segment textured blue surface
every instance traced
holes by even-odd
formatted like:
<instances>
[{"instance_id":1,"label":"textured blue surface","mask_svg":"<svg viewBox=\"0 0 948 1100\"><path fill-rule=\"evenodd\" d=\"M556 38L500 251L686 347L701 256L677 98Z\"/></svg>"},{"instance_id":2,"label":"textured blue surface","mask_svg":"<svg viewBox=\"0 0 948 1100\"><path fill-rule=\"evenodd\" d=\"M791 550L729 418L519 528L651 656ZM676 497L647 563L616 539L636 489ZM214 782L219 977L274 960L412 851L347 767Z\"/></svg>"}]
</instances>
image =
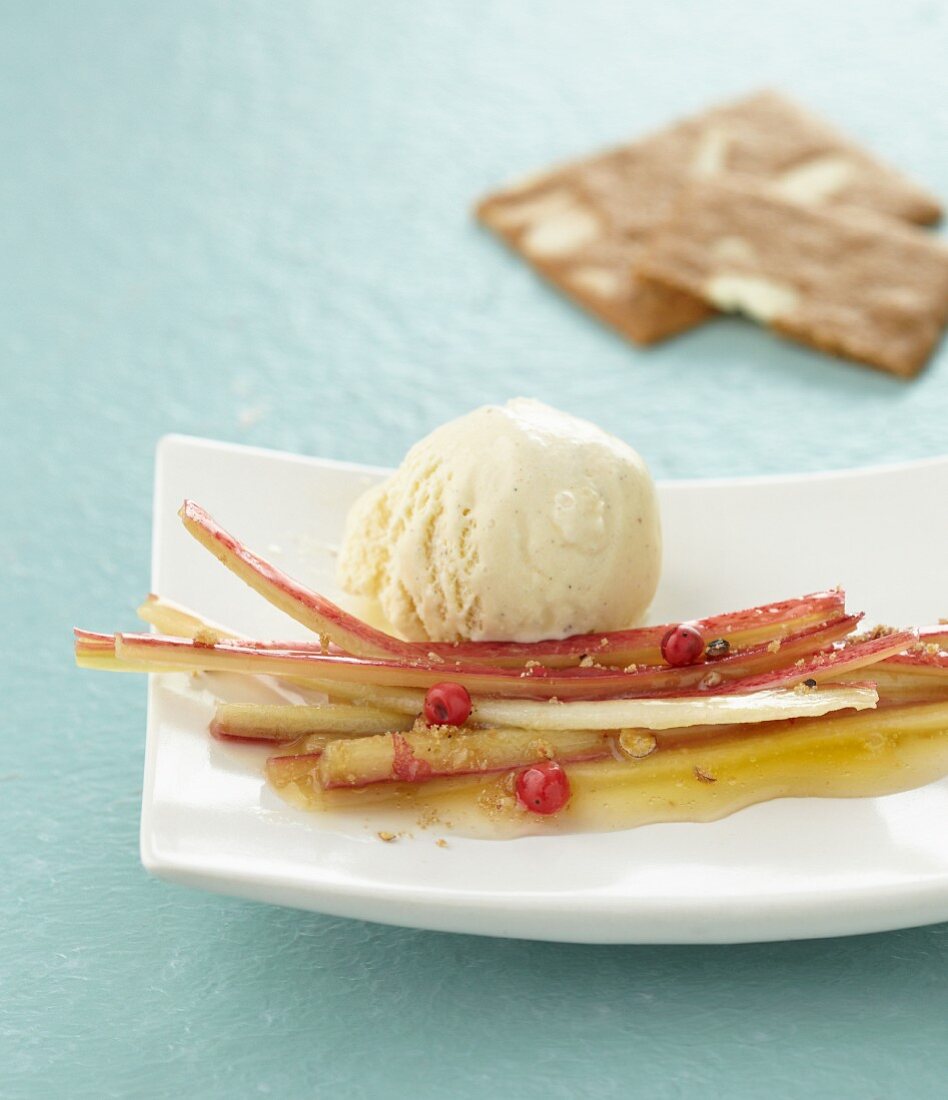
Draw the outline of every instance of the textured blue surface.
<instances>
[{"instance_id":1,"label":"textured blue surface","mask_svg":"<svg viewBox=\"0 0 948 1100\"><path fill-rule=\"evenodd\" d=\"M942 1097L948 1065L948 926L841 941L709 949L564 947L398 931L199 895L146 879L136 857L145 691L141 681L80 674L70 667L69 627L123 625L148 582L150 477L156 437L174 430L377 463L393 463L421 432L474 404L523 392L594 418L635 442L659 474L689 476L816 469L924 456L948 450L948 353L911 386L781 343L739 322L722 321L647 353L635 351L564 304L468 221L471 199L501 179L661 123L668 117L765 82L790 90L948 197L948 115L944 109L948 13L940 3L561 2L102 3L32 3L0 11L0 264L0 392L2 697L0 712L0 1084L2 1096L465 1096Z\"/></svg>"}]
</instances>

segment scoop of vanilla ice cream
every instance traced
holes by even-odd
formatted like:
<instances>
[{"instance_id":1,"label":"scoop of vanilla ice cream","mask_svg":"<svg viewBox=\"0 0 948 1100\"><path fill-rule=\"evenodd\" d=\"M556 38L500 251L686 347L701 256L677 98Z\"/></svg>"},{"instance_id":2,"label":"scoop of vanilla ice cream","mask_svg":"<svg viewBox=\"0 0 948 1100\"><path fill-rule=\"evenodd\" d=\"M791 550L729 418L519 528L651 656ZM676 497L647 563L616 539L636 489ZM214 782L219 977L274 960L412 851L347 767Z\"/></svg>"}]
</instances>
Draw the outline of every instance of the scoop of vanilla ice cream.
<instances>
[{"instance_id":1,"label":"scoop of vanilla ice cream","mask_svg":"<svg viewBox=\"0 0 948 1100\"><path fill-rule=\"evenodd\" d=\"M351 507L338 565L338 579L348 593L376 600L390 624L408 639L439 641L472 640L534 641L629 626L640 620L654 595L660 574L661 536L655 489L645 463L631 447L587 421L573 417L533 400L518 398L502 406L484 406L437 429L410 449L398 471L368 491Z\"/></svg>"}]
</instances>

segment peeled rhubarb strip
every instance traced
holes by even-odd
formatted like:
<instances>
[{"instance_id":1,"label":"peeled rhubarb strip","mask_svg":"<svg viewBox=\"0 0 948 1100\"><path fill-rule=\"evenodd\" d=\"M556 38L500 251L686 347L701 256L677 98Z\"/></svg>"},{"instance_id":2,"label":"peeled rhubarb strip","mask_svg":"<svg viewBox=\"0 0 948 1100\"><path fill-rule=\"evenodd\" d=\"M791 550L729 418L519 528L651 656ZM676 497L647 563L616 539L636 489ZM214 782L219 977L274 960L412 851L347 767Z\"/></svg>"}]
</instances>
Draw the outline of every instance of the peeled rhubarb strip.
<instances>
[{"instance_id":1,"label":"peeled rhubarb strip","mask_svg":"<svg viewBox=\"0 0 948 1100\"><path fill-rule=\"evenodd\" d=\"M295 580L249 550L216 523L204 509L192 501L186 501L179 512L188 531L234 573L280 609L321 636L322 641L330 639L346 652L358 656L396 655L405 658L426 658L432 651L442 657L482 663L493 660L502 665L522 665L529 659L543 660L551 666L576 660L588 652L609 657L610 664L655 659L658 647L669 624L636 630L578 636L561 641L525 644L511 643L461 643L459 654L453 645L405 642L372 627ZM843 611L846 596L839 589L699 620L698 624L711 638L744 631L748 636L741 645L769 639L791 629L823 621Z\"/></svg>"},{"instance_id":2,"label":"peeled rhubarb strip","mask_svg":"<svg viewBox=\"0 0 948 1100\"><path fill-rule=\"evenodd\" d=\"M500 771L553 758L562 761L588 760L612 754L612 739L600 731L572 731L560 734L554 745L537 732L517 729L492 729L480 731L397 732L329 743L317 763L317 780L324 789L346 786L363 786L380 782L423 782L442 776Z\"/></svg>"},{"instance_id":3,"label":"peeled rhubarb strip","mask_svg":"<svg viewBox=\"0 0 948 1100\"><path fill-rule=\"evenodd\" d=\"M421 653L434 653L446 660L473 661L507 667L521 666L531 659L550 667L565 667L587 656L604 665L657 664L661 662L661 640L674 623L655 626L573 636L559 641L542 641L531 643L498 642L412 643ZM725 637L734 649L764 644L803 630L838 621L845 615L845 593L835 589L797 598L697 620L688 620L709 640Z\"/></svg>"},{"instance_id":4,"label":"peeled rhubarb strip","mask_svg":"<svg viewBox=\"0 0 948 1100\"><path fill-rule=\"evenodd\" d=\"M138 616L156 628L159 633L174 636L203 639L237 639L249 641L247 637L202 617L190 609L154 594L149 594L136 611ZM283 683L307 690L313 690L313 685L307 682L294 681L293 677L285 677ZM322 651L318 642L312 646L317 651Z\"/></svg>"},{"instance_id":5,"label":"peeled rhubarb strip","mask_svg":"<svg viewBox=\"0 0 948 1100\"><path fill-rule=\"evenodd\" d=\"M115 635L95 632L74 628L74 643L76 652L84 655L103 654L114 654L115 648Z\"/></svg>"},{"instance_id":6,"label":"peeled rhubarb strip","mask_svg":"<svg viewBox=\"0 0 948 1100\"><path fill-rule=\"evenodd\" d=\"M883 707L912 702L932 702L948 698L948 676L936 677L915 675L910 672L898 673L876 665L869 672L875 682L879 697L879 706Z\"/></svg>"},{"instance_id":7,"label":"peeled rhubarb strip","mask_svg":"<svg viewBox=\"0 0 948 1100\"><path fill-rule=\"evenodd\" d=\"M732 646L726 657L713 660L713 668L720 670L738 669L742 675L761 669L776 667L825 647L851 633L862 619L862 615L837 615L827 620L823 619L777 638L739 648ZM426 653L420 650L407 659L393 658L404 663L442 667L447 674L455 667L471 663L462 657L463 646L451 651L452 657L442 657L433 648ZM293 641L261 641L239 638L257 650L325 654L325 649L317 643ZM701 670L711 667L711 659L701 660L687 668L677 667L671 670L659 653L656 665L648 666L635 665L622 671L647 671L672 672L676 678L701 679ZM544 669L576 667L562 663L539 661L526 661L520 658L495 665L489 665L482 661L473 662L476 667L486 670L497 669L519 672L542 665ZM581 667L596 667L617 670L616 664L603 665L587 653L591 660ZM169 632L175 636L194 636L176 630ZM335 655L350 656L354 655L335 649ZM542 647L545 643L529 643Z\"/></svg>"},{"instance_id":8,"label":"peeled rhubarb strip","mask_svg":"<svg viewBox=\"0 0 948 1100\"><path fill-rule=\"evenodd\" d=\"M290 577L275 566L253 553L217 524L205 510L192 501L186 499L179 513L188 532L232 572L272 604L317 634L324 643L333 641L348 653L363 656L410 656L414 653L404 642L375 629Z\"/></svg>"},{"instance_id":9,"label":"peeled rhubarb strip","mask_svg":"<svg viewBox=\"0 0 948 1100\"><path fill-rule=\"evenodd\" d=\"M187 607L154 594L149 594L139 606L136 613L144 621L155 627L158 633L171 636L194 638L198 637L209 638L216 637L223 640L240 640L262 648L267 647L297 649L321 653L327 650L318 640L255 641L246 635L234 631L202 616Z\"/></svg>"},{"instance_id":10,"label":"peeled rhubarb strip","mask_svg":"<svg viewBox=\"0 0 948 1100\"><path fill-rule=\"evenodd\" d=\"M613 663L655 659L660 641L669 625L636 630L579 636L559 642L519 643L463 643L458 648L446 644L407 643L372 627L296 581L249 550L216 523L204 509L192 501L185 501L180 513L188 531L234 573L280 609L320 635L321 641L331 640L347 653L359 656L397 656L407 659L427 658L432 652L441 657L483 663L493 660L502 665L521 665L534 658L552 666L577 660L591 650ZM820 622L842 612L846 598L841 590L835 590L698 620L700 627L712 638L742 631L749 633L739 644L754 643L758 638L768 640L794 628Z\"/></svg>"},{"instance_id":11,"label":"peeled rhubarb strip","mask_svg":"<svg viewBox=\"0 0 948 1100\"><path fill-rule=\"evenodd\" d=\"M402 715L416 716L420 714L424 705L425 691L413 688L387 687L357 682L345 682L329 679L316 678L309 680L310 689L325 693L334 701L339 700L355 704L373 706L392 711Z\"/></svg>"},{"instance_id":12,"label":"peeled rhubarb strip","mask_svg":"<svg viewBox=\"0 0 948 1100\"><path fill-rule=\"evenodd\" d=\"M770 722L792 718L815 717L842 709L862 710L874 707L878 697L874 686L854 685L830 686L801 692L791 689L764 690L751 694L649 699L613 699L556 703L527 700L481 699L474 702L471 719L477 722L542 730L639 728L657 731L699 726Z\"/></svg>"},{"instance_id":13,"label":"peeled rhubarb strip","mask_svg":"<svg viewBox=\"0 0 948 1100\"><path fill-rule=\"evenodd\" d=\"M916 640L913 631L896 632L880 637L855 640L829 653L818 653L808 658L799 660L791 667L737 681L710 686L709 691L719 694L744 693L770 688L787 687L812 679L818 682L838 679L842 674L870 667L881 661L902 651Z\"/></svg>"},{"instance_id":14,"label":"peeled rhubarb strip","mask_svg":"<svg viewBox=\"0 0 948 1100\"><path fill-rule=\"evenodd\" d=\"M116 653L120 661L132 661L138 667L146 666L150 660L164 668L170 665L190 670L219 671L294 677L334 691L336 686L354 685L370 692L380 689L403 688L425 689L447 678L463 684L473 693L524 697L575 696L594 697L630 691L636 674L589 669L569 669L555 675L520 676L515 670L490 670L480 666L452 667L449 677L443 668L287 650L260 649L230 641L213 645L198 645L190 640L153 635L120 634L116 636Z\"/></svg>"},{"instance_id":15,"label":"peeled rhubarb strip","mask_svg":"<svg viewBox=\"0 0 948 1100\"><path fill-rule=\"evenodd\" d=\"M913 670L922 675L940 676L948 678L948 652L910 652L894 654L884 660L885 668Z\"/></svg>"},{"instance_id":16,"label":"peeled rhubarb strip","mask_svg":"<svg viewBox=\"0 0 948 1100\"><path fill-rule=\"evenodd\" d=\"M346 735L361 736L411 728L413 718L378 708L347 704L297 705L235 704L222 703L218 705L210 727L212 735L225 738L290 742L310 734L320 733L337 737Z\"/></svg>"},{"instance_id":17,"label":"peeled rhubarb strip","mask_svg":"<svg viewBox=\"0 0 948 1100\"><path fill-rule=\"evenodd\" d=\"M763 691L750 695L646 699L618 699L556 703L547 701L474 698L470 721L472 725L516 727L533 731L645 729L657 731L742 723L757 723L816 716L844 709L864 710L876 706L877 692L871 684L848 684L801 691L790 689ZM218 707L214 731L222 735L288 742L294 739L338 728L354 733L375 733L410 728L414 717L370 707L287 705L243 705L223 704ZM362 712L378 716L379 728L371 728L371 719L364 724L346 720L346 714ZM338 726L333 717L340 715Z\"/></svg>"},{"instance_id":18,"label":"peeled rhubarb strip","mask_svg":"<svg viewBox=\"0 0 948 1100\"><path fill-rule=\"evenodd\" d=\"M245 637L206 619L185 607L151 592L137 609L138 617L153 626L162 634L192 638L199 635L214 634L221 638L233 639Z\"/></svg>"},{"instance_id":19,"label":"peeled rhubarb strip","mask_svg":"<svg viewBox=\"0 0 948 1100\"><path fill-rule=\"evenodd\" d=\"M567 765L572 795L563 811L546 820L523 812L510 793L508 772L492 776L454 776L423 784L381 783L366 787L322 790L314 778L318 758L270 758L266 776L283 797L304 808L330 810L413 806L428 815L446 814L463 831L508 836L537 831L624 828L664 821L713 821L756 803L783 797L862 797L883 795L924 785L948 773L948 701L797 721L761 729L752 725L723 726L718 739L689 742L657 751L640 760L602 760Z\"/></svg>"},{"instance_id":20,"label":"peeled rhubarb strip","mask_svg":"<svg viewBox=\"0 0 948 1100\"><path fill-rule=\"evenodd\" d=\"M280 759L291 759L299 757L318 758L327 745L344 737L339 733L330 733L312 733L292 741L279 743ZM265 742L267 738L250 739ZM410 728L409 725L402 728Z\"/></svg>"},{"instance_id":21,"label":"peeled rhubarb strip","mask_svg":"<svg viewBox=\"0 0 948 1100\"><path fill-rule=\"evenodd\" d=\"M703 660L685 668L668 666L659 653L656 666L631 665L621 669L628 673L639 671L644 678L657 676L678 689L689 684L697 685L712 666L720 677L733 679L782 666L827 646L851 633L862 619L861 615L838 615L828 620L820 620L791 633L749 646L731 649L727 656L713 661ZM433 648L426 654L413 654L409 663L428 667L439 666L447 678L460 666L487 671L492 669L529 675L545 674L549 669L576 670L577 663L551 660L523 662L522 656L496 665L488 665L479 661L471 662L456 655L464 652L459 646L451 658L440 656ZM319 654L324 652L318 645L288 641L247 641L254 649L266 651L288 651ZM620 671L615 664L603 665L588 654L590 660L581 667ZM545 643L530 643L542 647Z\"/></svg>"},{"instance_id":22,"label":"peeled rhubarb strip","mask_svg":"<svg viewBox=\"0 0 948 1100\"><path fill-rule=\"evenodd\" d=\"M143 662L127 661L119 661L116 656L114 635L91 632L74 628L74 653L77 667L96 670L140 673L145 672L175 672L180 670L177 665L162 666L150 658Z\"/></svg>"},{"instance_id":23,"label":"peeled rhubarb strip","mask_svg":"<svg viewBox=\"0 0 948 1100\"><path fill-rule=\"evenodd\" d=\"M254 649L251 642L245 650L231 651L215 661L204 657L212 647L203 646L189 639L155 635L127 635L120 659L117 655L118 635L94 635L77 629L75 648L77 665L109 671L151 673L218 670L276 676L284 681L352 703L375 706L402 714L419 715L423 705L425 691L410 688L386 687L359 680L348 682L317 675L307 668L305 677L282 671L271 663L266 652ZM170 661L164 663L156 656L148 639L161 643L176 642L181 645ZM266 660L254 660L249 668L240 660L246 653ZM101 639L108 643L90 646L88 638ZM129 651L135 647L141 655L138 659Z\"/></svg>"},{"instance_id":24,"label":"peeled rhubarb strip","mask_svg":"<svg viewBox=\"0 0 948 1100\"><path fill-rule=\"evenodd\" d=\"M890 705L894 703L934 701L948 696L948 653L942 651L930 652L912 647L909 652L892 655L879 662L871 668L870 675L876 683L880 698L880 705ZM862 675L857 672L853 676Z\"/></svg>"},{"instance_id":25,"label":"peeled rhubarb strip","mask_svg":"<svg viewBox=\"0 0 948 1100\"><path fill-rule=\"evenodd\" d=\"M196 669L268 674L343 683L371 684L376 687L426 688L447 679L463 684L472 694L543 698L602 698L622 695L683 694L690 690L740 690L746 682L747 690L790 685L815 673L810 669L823 667L818 659L803 658L790 668L773 668L800 652L807 653L849 629L858 616L829 628L811 631L787 639L781 648L763 647L708 664L678 668L647 668L629 672L613 669L576 667L553 671L540 666L521 671L474 665L423 664L322 654L308 650L278 649L247 642L225 641L212 646L158 635L117 634L116 652L120 660L146 661L150 653L158 662ZM886 638L868 644L875 660L876 649L895 653L899 647ZM858 667L858 654L853 651L845 668ZM912 634L903 635L901 647L913 640ZM797 676L797 668L807 669ZM761 668L767 671L754 675Z\"/></svg>"},{"instance_id":26,"label":"peeled rhubarb strip","mask_svg":"<svg viewBox=\"0 0 948 1100\"><path fill-rule=\"evenodd\" d=\"M656 626L574 636L560 640L519 643L513 642L405 643L405 654L415 660L429 662L433 655L449 664L457 661L520 669L532 660L551 668L566 667L588 656L606 666L661 663L660 642L672 623ZM845 619L845 596L841 589L828 591L708 618L690 621L709 639L723 637L729 640L734 651L784 639L790 634L812 629L828 628ZM300 648L316 648L315 644L295 643Z\"/></svg>"}]
</instances>

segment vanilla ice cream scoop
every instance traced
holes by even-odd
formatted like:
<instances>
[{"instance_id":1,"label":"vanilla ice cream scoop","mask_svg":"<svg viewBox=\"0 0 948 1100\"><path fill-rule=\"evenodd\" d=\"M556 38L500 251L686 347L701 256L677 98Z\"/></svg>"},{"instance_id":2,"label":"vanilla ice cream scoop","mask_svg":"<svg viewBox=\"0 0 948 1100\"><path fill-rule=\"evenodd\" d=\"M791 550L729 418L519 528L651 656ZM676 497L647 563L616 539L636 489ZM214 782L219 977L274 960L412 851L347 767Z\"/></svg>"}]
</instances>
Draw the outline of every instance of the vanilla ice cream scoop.
<instances>
[{"instance_id":1,"label":"vanilla ice cream scoop","mask_svg":"<svg viewBox=\"0 0 948 1100\"><path fill-rule=\"evenodd\" d=\"M654 594L660 574L661 536L655 489L645 463L631 447L592 424L522 397L501 406L485 406L440 427L411 448L397 472L365 493L351 508L338 566L339 583L351 594L376 600L391 625L408 639L439 641L472 640L533 641L630 626L642 618Z\"/></svg>"}]
</instances>

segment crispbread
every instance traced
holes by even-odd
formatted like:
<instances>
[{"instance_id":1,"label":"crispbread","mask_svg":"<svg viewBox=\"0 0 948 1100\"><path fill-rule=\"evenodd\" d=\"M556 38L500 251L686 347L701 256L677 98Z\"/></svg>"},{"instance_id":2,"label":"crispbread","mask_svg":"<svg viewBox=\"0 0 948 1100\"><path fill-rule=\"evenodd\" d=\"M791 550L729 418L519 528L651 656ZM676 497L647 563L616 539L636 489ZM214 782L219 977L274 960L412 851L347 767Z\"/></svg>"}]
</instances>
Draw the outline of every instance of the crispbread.
<instances>
[{"instance_id":1,"label":"crispbread","mask_svg":"<svg viewBox=\"0 0 948 1100\"><path fill-rule=\"evenodd\" d=\"M813 203L849 203L922 224L939 218L939 203L918 186L867 153L819 119L776 92L766 91L713 109L630 144L548 171L489 195L477 206L477 215L545 277L595 315L636 342L646 344L696 325L713 312L703 301L665 286L644 284L635 272L651 233L669 215L678 192L692 179L733 170L768 181L785 193Z\"/></svg>"},{"instance_id":2,"label":"crispbread","mask_svg":"<svg viewBox=\"0 0 948 1100\"><path fill-rule=\"evenodd\" d=\"M807 344L907 377L917 373L930 355L948 318L948 246L914 227L855 208L815 208L775 194L772 188L748 179L734 176L694 181L679 196L673 215L652 237L640 260L639 273L673 289L690 293L720 309L740 311Z\"/></svg>"}]
</instances>

